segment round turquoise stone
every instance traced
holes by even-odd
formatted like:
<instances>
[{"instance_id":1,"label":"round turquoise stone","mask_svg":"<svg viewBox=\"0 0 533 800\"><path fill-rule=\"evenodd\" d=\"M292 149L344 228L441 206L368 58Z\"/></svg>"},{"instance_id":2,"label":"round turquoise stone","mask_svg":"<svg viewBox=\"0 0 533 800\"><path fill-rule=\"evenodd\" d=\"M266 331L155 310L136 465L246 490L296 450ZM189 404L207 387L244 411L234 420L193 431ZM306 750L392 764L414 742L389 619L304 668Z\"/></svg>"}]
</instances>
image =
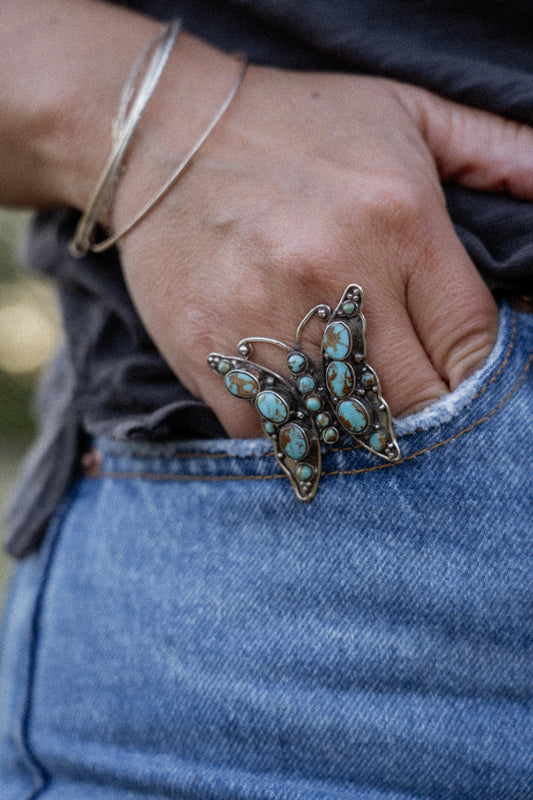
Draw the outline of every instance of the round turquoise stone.
<instances>
[{"instance_id":1,"label":"round turquoise stone","mask_svg":"<svg viewBox=\"0 0 533 800\"><path fill-rule=\"evenodd\" d=\"M352 345L352 339L350 331L345 323L337 321L328 325L325 330L323 343L324 351L330 358L342 360L346 358L350 352Z\"/></svg>"},{"instance_id":2,"label":"round turquoise stone","mask_svg":"<svg viewBox=\"0 0 533 800\"><path fill-rule=\"evenodd\" d=\"M303 481L307 481L311 479L313 475L313 468L308 464L299 464L296 469L296 474L299 479Z\"/></svg>"},{"instance_id":3,"label":"round turquoise stone","mask_svg":"<svg viewBox=\"0 0 533 800\"><path fill-rule=\"evenodd\" d=\"M332 361L328 366L326 372L326 383L332 395L337 398L344 398L351 394L354 384L354 376L351 367L346 363L342 361Z\"/></svg>"},{"instance_id":4,"label":"round turquoise stone","mask_svg":"<svg viewBox=\"0 0 533 800\"><path fill-rule=\"evenodd\" d=\"M342 308L343 312L347 315L352 315L356 309L356 304L352 301L345 301L342 306Z\"/></svg>"},{"instance_id":5,"label":"round turquoise stone","mask_svg":"<svg viewBox=\"0 0 533 800\"><path fill-rule=\"evenodd\" d=\"M314 378L310 375L304 375L299 379L298 384L299 391L303 394L307 394L315 389L315 382Z\"/></svg>"},{"instance_id":6,"label":"round turquoise stone","mask_svg":"<svg viewBox=\"0 0 533 800\"><path fill-rule=\"evenodd\" d=\"M266 433L272 435L270 434L274 434L277 429L277 427L273 422L267 421L266 423L265 421L263 426Z\"/></svg>"},{"instance_id":7,"label":"round turquoise stone","mask_svg":"<svg viewBox=\"0 0 533 800\"><path fill-rule=\"evenodd\" d=\"M257 379L249 373L243 370L233 370L228 372L225 378L225 384L229 391L236 397L247 399L251 399L255 397L259 389L259 385Z\"/></svg>"},{"instance_id":8,"label":"round turquoise stone","mask_svg":"<svg viewBox=\"0 0 533 800\"><path fill-rule=\"evenodd\" d=\"M327 413L323 412L319 414L318 414L316 418L318 425L322 427L325 427L329 425L331 421L331 416Z\"/></svg>"},{"instance_id":9,"label":"round turquoise stone","mask_svg":"<svg viewBox=\"0 0 533 800\"><path fill-rule=\"evenodd\" d=\"M374 450L378 452L382 452L386 447L388 443L387 438L383 432L376 432L369 437L369 443Z\"/></svg>"},{"instance_id":10,"label":"round turquoise stone","mask_svg":"<svg viewBox=\"0 0 533 800\"><path fill-rule=\"evenodd\" d=\"M225 375L231 370L231 365L229 361L225 359L223 359L218 363L217 370L220 374Z\"/></svg>"},{"instance_id":11,"label":"round turquoise stone","mask_svg":"<svg viewBox=\"0 0 533 800\"><path fill-rule=\"evenodd\" d=\"M346 429L351 433L361 433L369 426L369 419L366 411L362 404L355 399L351 398L340 402L336 409L338 418Z\"/></svg>"},{"instance_id":12,"label":"round turquoise stone","mask_svg":"<svg viewBox=\"0 0 533 800\"><path fill-rule=\"evenodd\" d=\"M279 423L286 421L289 415L289 408L285 400L278 394L270 390L264 390L259 393L256 398L256 406L263 417L272 422Z\"/></svg>"},{"instance_id":13,"label":"round turquoise stone","mask_svg":"<svg viewBox=\"0 0 533 800\"><path fill-rule=\"evenodd\" d=\"M323 432L323 438L325 442L329 444L334 443L338 440L339 436L339 432L336 428L330 427L332 428L326 428Z\"/></svg>"},{"instance_id":14,"label":"round turquoise stone","mask_svg":"<svg viewBox=\"0 0 533 800\"><path fill-rule=\"evenodd\" d=\"M295 423L289 423L280 430L279 442L283 452L292 459L298 461L305 457L308 450L308 442L307 437L303 429Z\"/></svg>"},{"instance_id":15,"label":"round turquoise stone","mask_svg":"<svg viewBox=\"0 0 533 800\"><path fill-rule=\"evenodd\" d=\"M304 370L307 364L306 358L304 354L297 351L293 351L295 352L291 352L287 358L287 364L290 371L294 374L298 374Z\"/></svg>"},{"instance_id":16,"label":"round turquoise stone","mask_svg":"<svg viewBox=\"0 0 533 800\"><path fill-rule=\"evenodd\" d=\"M321 410L322 406L322 401L320 397L315 396L311 396L305 401L305 405L308 410L312 412L316 412Z\"/></svg>"}]
</instances>

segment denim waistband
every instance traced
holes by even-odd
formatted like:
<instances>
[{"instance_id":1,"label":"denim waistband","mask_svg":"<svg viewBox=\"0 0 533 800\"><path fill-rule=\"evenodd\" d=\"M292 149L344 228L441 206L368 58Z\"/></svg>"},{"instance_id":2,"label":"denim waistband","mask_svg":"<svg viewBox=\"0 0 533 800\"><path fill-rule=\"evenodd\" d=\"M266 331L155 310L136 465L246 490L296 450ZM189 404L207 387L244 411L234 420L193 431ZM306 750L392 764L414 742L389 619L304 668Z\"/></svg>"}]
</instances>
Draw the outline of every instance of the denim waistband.
<instances>
[{"instance_id":1,"label":"denim waistband","mask_svg":"<svg viewBox=\"0 0 533 800\"><path fill-rule=\"evenodd\" d=\"M327 449L323 456L322 481L337 474L362 474L379 470L403 470L411 462L460 438L478 436L486 424L508 425L504 410L525 384L533 358L533 315L516 311L504 303L500 310L500 326L496 344L486 363L454 391L444 396L429 407L394 423L403 458L402 463L393 465L372 454L346 437L336 446ZM275 460L271 441L266 438L186 440L160 443L130 440L126 441L99 438L95 440L96 459L88 459L92 477L141 478L172 481L247 480L286 480Z\"/></svg>"}]
</instances>

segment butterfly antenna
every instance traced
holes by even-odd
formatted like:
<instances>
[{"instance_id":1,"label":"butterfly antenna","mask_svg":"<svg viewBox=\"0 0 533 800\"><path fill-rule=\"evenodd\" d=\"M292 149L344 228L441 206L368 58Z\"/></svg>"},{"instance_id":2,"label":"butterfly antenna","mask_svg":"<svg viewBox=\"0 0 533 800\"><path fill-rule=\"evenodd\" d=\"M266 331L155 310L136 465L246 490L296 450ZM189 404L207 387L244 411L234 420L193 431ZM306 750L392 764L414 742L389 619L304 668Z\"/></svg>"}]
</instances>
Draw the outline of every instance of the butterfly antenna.
<instances>
[{"instance_id":1,"label":"butterfly antenna","mask_svg":"<svg viewBox=\"0 0 533 800\"><path fill-rule=\"evenodd\" d=\"M320 319L324 320L329 318L332 314L332 310L330 306L326 304L319 304L310 310L301 321L298 326L296 333L295 349L300 350L301 345L302 330L312 317L316 315Z\"/></svg>"},{"instance_id":2,"label":"butterfly antenna","mask_svg":"<svg viewBox=\"0 0 533 800\"><path fill-rule=\"evenodd\" d=\"M284 349L289 352L292 352L292 348L280 340L266 337L247 337L239 342L237 347L239 355L244 358L248 358L251 354L253 350L252 343L264 343L273 345Z\"/></svg>"}]
</instances>

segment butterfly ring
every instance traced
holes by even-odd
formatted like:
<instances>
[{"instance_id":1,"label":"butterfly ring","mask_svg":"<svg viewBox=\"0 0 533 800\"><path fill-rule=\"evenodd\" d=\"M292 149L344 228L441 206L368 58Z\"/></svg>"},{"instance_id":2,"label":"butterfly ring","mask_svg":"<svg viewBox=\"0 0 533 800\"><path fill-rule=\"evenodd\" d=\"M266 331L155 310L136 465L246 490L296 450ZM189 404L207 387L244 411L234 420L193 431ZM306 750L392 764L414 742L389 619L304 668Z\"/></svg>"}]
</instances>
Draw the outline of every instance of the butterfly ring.
<instances>
[{"instance_id":1,"label":"butterfly ring","mask_svg":"<svg viewBox=\"0 0 533 800\"><path fill-rule=\"evenodd\" d=\"M390 462L400 462L401 455L393 430L390 410L382 395L377 373L366 362L366 321L363 313L364 295L360 285L349 284L334 310L326 304L317 305L308 312L298 326L294 347L278 340L265 337L248 337L238 344L238 357L212 353L207 358L208 367L223 378L230 393L253 404L259 413L265 434L273 440L276 460L290 480L298 499L308 502L315 496L320 478L322 443L329 445L336 443L342 434L348 434L361 446ZM250 360L254 343L267 343L287 350L288 379L269 369ZM321 351L321 367L317 367L301 349L301 337L304 326L315 316L325 322Z\"/></svg>"}]
</instances>

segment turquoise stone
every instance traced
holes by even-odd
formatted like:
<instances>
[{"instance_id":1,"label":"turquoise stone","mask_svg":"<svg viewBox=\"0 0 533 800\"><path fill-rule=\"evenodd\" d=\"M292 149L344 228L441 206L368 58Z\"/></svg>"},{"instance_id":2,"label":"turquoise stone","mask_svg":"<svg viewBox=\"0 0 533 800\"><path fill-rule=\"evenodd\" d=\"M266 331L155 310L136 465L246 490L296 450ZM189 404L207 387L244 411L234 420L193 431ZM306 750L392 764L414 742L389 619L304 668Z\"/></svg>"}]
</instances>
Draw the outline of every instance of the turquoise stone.
<instances>
[{"instance_id":1,"label":"turquoise stone","mask_svg":"<svg viewBox=\"0 0 533 800\"><path fill-rule=\"evenodd\" d=\"M232 370L225 376L225 384L229 391L236 397L247 399L251 399L255 397L259 389L259 384L256 378L249 373L243 370Z\"/></svg>"},{"instance_id":2,"label":"turquoise stone","mask_svg":"<svg viewBox=\"0 0 533 800\"><path fill-rule=\"evenodd\" d=\"M287 358L287 364L290 371L294 374L298 374L304 370L307 364L306 358L304 354L297 351L293 351Z\"/></svg>"},{"instance_id":3,"label":"turquoise stone","mask_svg":"<svg viewBox=\"0 0 533 800\"><path fill-rule=\"evenodd\" d=\"M361 382L364 387L367 388L373 385L374 381L374 377L371 372L367 371L366 371L362 373L361 378Z\"/></svg>"},{"instance_id":4,"label":"turquoise stone","mask_svg":"<svg viewBox=\"0 0 533 800\"><path fill-rule=\"evenodd\" d=\"M376 432L369 437L369 443L374 450L378 452L382 452L386 447L388 442L387 438L383 432Z\"/></svg>"},{"instance_id":5,"label":"turquoise stone","mask_svg":"<svg viewBox=\"0 0 533 800\"><path fill-rule=\"evenodd\" d=\"M333 443L337 441L339 437L339 433L336 428L330 427L332 428L326 428L323 432L323 438L326 443Z\"/></svg>"},{"instance_id":6,"label":"turquoise stone","mask_svg":"<svg viewBox=\"0 0 533 800\"><path fill-rule=\"evenodd\" d=\"M296 469L296 474L299 479L303 481L309 481L313 475L313 468L308 464L299 464Z\"/></svg>"},{"instance_id":7,"label":"turquoise stone","mask_svg":"<svg viewBox=\"0 0 533 800\"><path fill-rule=\"evenodd\" d=\"M280 430L279 442L283 452L292 459L298 461L305 457L308 449L308 442L307 437L303 429L295 423L289 423Z\"/></svg>"},{"instance_id":8,"label":"turquoise stone","mask_svg":"<svg viewBox=\"0 0 533 800\"><path fill-rule=\"evenodd\" d=\"M218 363L217 370L220 374L225 375L231 370L231 365L229 361L225 359L223 359Z\"/></svg>"},{"instance_id":9,"label":"turquoise stone","mask_svg":"<svg viewBox=\"0 0 533 800\"><path fill-rule=\"evenodd\" d=\"M328 426L331 422L331 418L329 414L323 412L319 414L318 414L316 419L319 426L324 427Z\"/></svg>"},{"instance_id":10,"label":"turquoise stone","mask_svg":"<svg viewBox=\"0 0 533 800\"><path fill-rule=\"evenodd\" d=\"M344 398L351 394L354 384L354 379L353 372L349 364L342 361L332 361L328 366L326 372L326 382L331 393L335 397L340 398Z\"/></svg>"},{"instance_id":11,"label":"turquoise stone","mask_svg":"<svg viewBox=\"0 0 533 800\"><path fill-rule=\"evenodd\" d=\"M342 309L345 314L349 315L353 314L356 309L356 304L352 301L345 301L342 305Z\"/></svg>"},{"instance_id":12,"label":"turquoise stone","mask_svg":"<svg viewBox=\"0 0 533 800\"><path fill-rule=\"evenodd\" d=\"M299 391L303 394L307 394L315 389L315 382L314 378L310 375L304 375L299 379L298 384Z\"/></svg>"},{"instance_id":13,"label":"turquoise stone","mask_svg":"<svg viewBox=\"0 0 533 800\"><path fill-rule=\"evenodd\" d=\"M352 345L352 339L350 331L345 323L337 321L328 325L325 330L323 344L325 353L331 358L342 360L346 358L350 352Z\"/></svg>"},{"instance_id":14,"label":"turquoise stone","mask_svg":"<svg viewBox=\"0 0 533 800\"><path fill-rule=\"evenodd\" d=\"M312 412L316 412L321 410L322 406L322 401L320 397L315 396L311 396L305 401L305 405L308 410Z\"/></svg>"},{"instance_id":15,"label":"turquoise stone","mask_svg":"<svg viewBox=\"0 0 533 800\"><path fill-rule=\"evenodd\" d=\"M355 399L351 398L340 402L336 409L338 418L347 430L351 433L361 433L368 427L369 421L367 413L362 404Z\"/></svg>"},{"instance_id":16,"label":"turquoise stone","mask_svg":"<svg viewBox=\"0 0 533 800\"><path fill-rule=\"evenodd\" d=\"M289 415L289 408L286 402L281 396L274 392L269 390L264 390L257 395L256 402L256 406L263 417L272 422L279 423L286 421Z\"/></svg>"},{"instance_id":17,"label":"turquoise stone","mask_svg":"<svg viewBox=\"0 0 533 800\"><path fill-rule=\"evenodd\" d=\"M266 433L269 434L274 434L277 429L277 426L272 422L268 421L266 422L265 422L263 426Z\"/></svg>"}]
</instances>

